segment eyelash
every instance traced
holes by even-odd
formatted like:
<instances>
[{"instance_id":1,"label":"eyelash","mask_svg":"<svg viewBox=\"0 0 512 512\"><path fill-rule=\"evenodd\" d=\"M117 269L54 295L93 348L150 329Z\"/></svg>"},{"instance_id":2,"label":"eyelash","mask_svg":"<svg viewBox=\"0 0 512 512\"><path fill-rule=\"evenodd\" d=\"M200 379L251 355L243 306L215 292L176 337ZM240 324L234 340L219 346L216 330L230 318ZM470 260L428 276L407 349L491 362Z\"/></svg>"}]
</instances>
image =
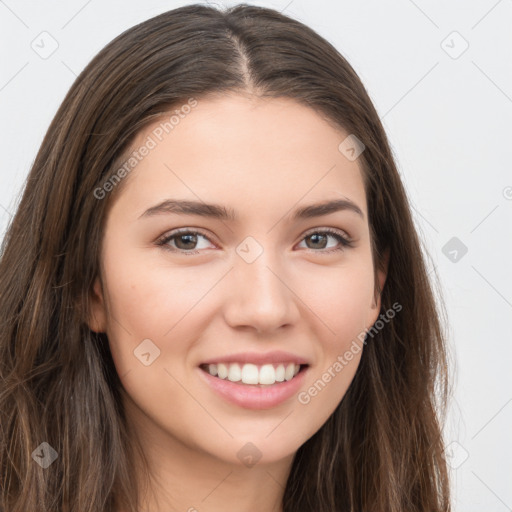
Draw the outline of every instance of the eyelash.
<instances>
[{"instance_id":1,"label":"eyelash","mask_svg":"<svg viewBox=\"0 0 512 512\"><path fill-rule=\"evenodd\" d=\"M156 245L173 253L179 253L187 256L199 254L201 250L195 250L187 251L171 247L167 243L181 235L186 235L190 234L195 235L200 235L210 241L206 235L200 231L197 231L185 228L185 229L178 230L157 240ZM311 231L304 236L301 241L315 234L328 235L332 236L340 242L340 246L334 249L324 250L306 249L309 251L317 253L325 253L329 254L337 252L353 246L353 242L339 233L339 232L329 228L328 228Z\"/></svg>"}]
</instances>

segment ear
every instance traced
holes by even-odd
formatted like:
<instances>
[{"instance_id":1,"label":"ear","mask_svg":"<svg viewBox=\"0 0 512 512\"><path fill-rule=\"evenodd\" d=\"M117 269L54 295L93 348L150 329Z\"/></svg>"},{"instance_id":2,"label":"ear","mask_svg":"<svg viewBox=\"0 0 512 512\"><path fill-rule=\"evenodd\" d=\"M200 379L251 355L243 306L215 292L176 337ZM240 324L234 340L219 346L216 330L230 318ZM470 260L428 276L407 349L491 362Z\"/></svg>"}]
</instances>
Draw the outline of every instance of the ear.
<instances>
[{"instance_id":1,"label":"ear","mask_svg":"<svg viewBox=\"0 0 512 512\"><path fill-rule=\"evenodd\" d=\"M389 247L385 249L380 262L378 262L378 267L376 279L376 287L374 291L374 295L372 303L371 308L376 310L376 314L378 315L381 307L381 294L384 287L387 276L388 270L390 252ZM376 321L377 317L376 316L372 324Z\"/></svg>"},{"instance_id":2,"label":"ear","mask_svg":"<svg viewBox=\"0 0 512 512\"><path fill-rule=\"evenodd\" d=\"M88 321L89 328L94 332L101 333L106 331L106 317L105 303L102 284L98 275L95 280L93 287L90 294L90 317Z\"/></svg>"}]
</instances>

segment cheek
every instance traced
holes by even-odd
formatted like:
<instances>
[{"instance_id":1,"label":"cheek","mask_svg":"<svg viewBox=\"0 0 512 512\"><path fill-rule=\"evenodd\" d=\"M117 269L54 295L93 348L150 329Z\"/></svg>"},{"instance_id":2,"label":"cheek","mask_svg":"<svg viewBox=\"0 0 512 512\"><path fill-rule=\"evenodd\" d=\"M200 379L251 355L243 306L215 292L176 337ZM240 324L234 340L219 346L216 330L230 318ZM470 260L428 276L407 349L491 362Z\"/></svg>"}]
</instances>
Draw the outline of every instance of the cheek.
<instances>
[{"instance_id":1,"label":"cheek","mask_svg":"<svg viewBox=\"0 0 512 512\"><path fill-rule=\"evenodd\" d=\"M110 258L106 259L105 268L112 316L129 332L135 336L154 337L160 339L179 322L190 309L205 293L211 285L208 280L198 279L197 270L181 268L166 268L162 266L157 266L146 260L137 257L137 253L130 255L118 255L112 253Z\"/></svg>"},{"instance_id":2,"label":"cheek","mask_svg":"<svg viewBox=\"0 0 512 512\"><path fill-rule=\"evenodd\" d=\"M113 358L119 375L122 376L133 370L137 373L145 370L146 385L165 368L170 367L172 361L186 356L188 339L193 335L194 327L189 320L191 308L198 302L208 289L207 283L198 287L197 276L195 282L191 272L180 269L165 269L138 259L135 252L133 255L113 251L104 258L104 267L110 312L107 333ZM141 368L146 362L151 364L147 367Z\"/></svg>"},{"instance_id":3,"label":"cheek","mask_svg":"<svg viewBox=\"0 0 512 512\"><path fill-rule=\"evenodd\" d=\"M315 282L318 286L303 289L303 297L308 297L304 301L312 311L312 315L318 318L316 336L317 341L317 365L312 370L303 394L298 397L300 403L310 412L315 411L319 418L326 419L335 409L351 384L360 362L364 347L363 343L365 330L369 325L373 314L372 303L374 287L373 272L370 259L361 258L358 263L334 269L329 267L324 273L316 275Z\"/></svg>"},{"instance_id":4,"label":"cheek","mask_svg":"<svg viewBox=\"0 0 512 512\"><path fill-rule=\"evenodd\" d=\"M301 296L313 315L317 317L323 333L320 337L327 344L327 348L331 347L339 348L356 337L366 328L373 311L372 304L374 288L373 271L371 264L365 264L361 260L358 264L335 268L326 268L316 273L314 277L302 286Z\"/></svg>"}]
</instances>

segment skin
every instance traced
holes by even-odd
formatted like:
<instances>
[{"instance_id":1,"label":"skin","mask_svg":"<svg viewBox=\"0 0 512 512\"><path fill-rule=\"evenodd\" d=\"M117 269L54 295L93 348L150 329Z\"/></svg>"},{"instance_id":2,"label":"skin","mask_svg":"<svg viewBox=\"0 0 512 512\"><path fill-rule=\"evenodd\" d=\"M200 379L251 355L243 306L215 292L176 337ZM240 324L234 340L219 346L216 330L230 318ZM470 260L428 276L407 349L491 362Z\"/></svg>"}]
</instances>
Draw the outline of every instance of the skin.
<instances>
[{"instance_id":1,"label":"skin","mask_svg":"<svg viewBox=\"0 0 512 512\"><path fill-rule=\"evenodd\" d=\"M253 96L227 95L199 99L196 107L130 172L109 211L103 241L101 259L102 271L93 288L91 330L107 333L115 365L123 386L123 398L129 422L140 439L153 474L152 492L145 496L142 511L226 511L226 503L236 503L236 511L282 511L281 502L294 455L300 446L321 428L343 398L357 370L362 350L307 404L300 403L295 396L273 408L256 411L234 405L221 398L200 378L198 364L215 356L248 351L265 352L278 349L298 354L310 362L307 378L300 391L307 391L338 358L345 353L363 330L370 328L379 316L380 298L375 292L365 191L359 161L349 161L337 148L349 134L329 123L312 110L289 99L259 99ZM173 213L138 218L149 208L168 198L216 203L235 210L239 218L237 222ZM290 215L298 207L338 198L352 200L364 215L347 210L293 222ZM250 265L235 250L250 235L263 247L263 253ZM151 339L161 354L147 367L133 353L144 339ZM157 245L157 241L179 227L201 230L196 241L177 236L166 244L175 253ZM236 455L250 441L262 452L260 461L247 468ZM352 247L343 247L335 237L310 237L327 227L352 240ZM155 123L139 134L132 148L139 148L160 122ZM377 273L381 289L385 281L384 270Z\"/></svg>"}]
</instances>

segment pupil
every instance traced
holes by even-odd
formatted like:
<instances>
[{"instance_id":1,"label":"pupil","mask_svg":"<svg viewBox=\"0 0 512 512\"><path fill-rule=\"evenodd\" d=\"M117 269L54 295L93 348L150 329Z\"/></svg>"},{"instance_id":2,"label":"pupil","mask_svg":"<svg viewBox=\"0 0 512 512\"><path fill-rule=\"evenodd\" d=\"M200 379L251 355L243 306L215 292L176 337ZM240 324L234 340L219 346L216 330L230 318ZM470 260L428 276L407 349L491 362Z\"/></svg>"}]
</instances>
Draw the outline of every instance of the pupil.
<instances>
[{"instance_id":1,"label":"pupil","mask_svg":"<svg viewBox=\"0 0 512 512\"><path fill-rule=\"evenodd\" d=\"M185 247L179 247L180 243L184 240L182 239L186 239L189 241L187 242L192 242L192 244L193 246L196 242L197 244L196 237L197 239L196 235L190 234L186 234L184 235L180 235L177 240L178 243L177 244L179 248L185 248L190 248L190 244L187 246L185 243Z\"/></svg>"},{"instance_id":2,"label":"pupil","mask_svg":"<svg viewBox=\"0 0 512 512\"><path fill-rule=\"evenodd\" d=\"M324 243L325 241L326 236L322 234L314 234L309 237L309 238L314 239L319 239L317 238L322 237L324 238ZM325 244L323 244L321 248L324 248L325 246Z\"/></svg>"}]
</instances>

